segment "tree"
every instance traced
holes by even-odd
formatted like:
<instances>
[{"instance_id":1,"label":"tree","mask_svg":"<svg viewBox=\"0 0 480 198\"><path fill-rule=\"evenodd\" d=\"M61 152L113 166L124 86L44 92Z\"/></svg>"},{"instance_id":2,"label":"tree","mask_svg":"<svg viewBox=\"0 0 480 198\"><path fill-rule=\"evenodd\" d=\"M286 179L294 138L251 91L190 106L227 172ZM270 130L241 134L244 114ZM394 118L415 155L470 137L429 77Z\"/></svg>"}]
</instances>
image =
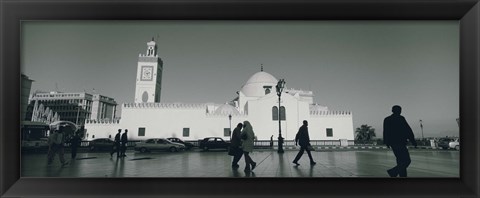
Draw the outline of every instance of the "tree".
<instances>
[{"instance_id":1,"label":"tree","mask_svg":"<svg viewBox=\"0 0 480 198\"><path fill-rule=\"evenodd\" d=\"M370 126L366 125L368 124L363 124L365 125L361 125L358 129L357 127L355 131L356 137L355 139L359 142L363 144L368 143L370 143L375 136L376 138L375 129Z\"/></svg>"}]
</instances>

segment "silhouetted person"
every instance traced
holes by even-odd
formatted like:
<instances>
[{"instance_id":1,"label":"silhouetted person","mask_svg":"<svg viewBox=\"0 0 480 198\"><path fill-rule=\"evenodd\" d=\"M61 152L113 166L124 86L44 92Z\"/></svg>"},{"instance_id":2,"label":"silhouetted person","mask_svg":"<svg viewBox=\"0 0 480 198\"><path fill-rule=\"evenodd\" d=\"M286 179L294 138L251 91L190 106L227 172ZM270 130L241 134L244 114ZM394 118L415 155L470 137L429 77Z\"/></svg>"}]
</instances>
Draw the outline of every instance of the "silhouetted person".
<instances>
[{"instance_id":1,"label":"silhouetted person","mask_svg":"<svg viewBox=\"0 0 480 198\"><path fill-rule=\"evenodd\" d=\"M121 152L120 156L123 157L127 156L126 155L125 153L127 148L128 139L127 134L128 130L126 128L125 131L122 135L121 138Z\"/></svg>"},{"instance_id":2,"label":"silhouetted person","mask_svg":"<svg viewBox=\"0 0 480 198\"><path fill-rule=\"evenodd\" d=\"M401 177L407 177L407 168L411 162L410 156L408 150L406 146L407 142L407 138L416 148L417 144L415 140L413 132L409 125L403 116L401 116L401 107L395 104L392 108L393 114L389 116L384 119L384 129L383 134L384 142L389 149L391 147L394 154L396 158L397 165L391 169L386 170L390 177L395 177L399 175Z\"/></svg>"},{"instance_id":3,"label":"silhouetted person","mask_svg":"<svg viewBox=\"0 0 480 198\"><path fill-rule=\"evenodd\" d=\"M243 126L244 127L241 134L242 143L242 147L246 166L244 170L244 171L248 172L252 170L256 167L256 162L253 161L249 155L249 153L253 151L254 141L255 134L254 133L253 128L249 122L250 121L244 121Z\"/></svg>"},{"instance_id":4,"label":"silhouetted person","mask_svg":"<svg viewBox=\"0 0 480 198\"><path fill-rule=\"evenodd\" d=\"M71 153L71 158L74 159L75 159L77 154L77 149L79 145L80 147L81 140L77 132L76 131L70 141Z\"/></svg>"},{"instance_id":5,"label":"silhouetted person","mask_svg":"<svg viewBox=\"0 0 480 198\"><path fill-rule=\"evenodd\" d=\"M48 149L47 156L47 160L49 160L51 155L53 155L53 152L55 152L55 147L54 149L55 144L54 144L56 136L56 130L51 129L49 133L48 140L47 139Z\"/></svg>"},{"instance_id":6,"label":"silhouetted person","mask_svg":"<svg viewBox=\"0 0 480 198\"><path fill-rule=\"evenodd\" d=\"M298 161L302 156L305 150L306 151L309 157L311 166L312 165L315 165L316 163L313 159L311 153L309 149L310 146L311 148L310 141L308 131L308 123L305 119L303 122L303 124L299 129L295 138L295 143L296 145L300 145L300 150L297 155L293 161L294 164L299 165Z\"/></svg>"},{"instance_id":7,"label":"silhouetted person","mask_svg":"<svg viewBox=\"0 0 480 198\"><path fill-rule=\"evenodd\" d=\"M270 147L273 147L273 134L270 139Z\"/></svg>"},{"instance_id":8,"label":"silhouetted person","mask_svg":"<svg viewBox=\"0 0 480 198\"><path fill-rule=\"evenodd\" d=\"M239 147L241 147L242 140L241 139L241 131L243 126L242 123L238 123L237 127L234 130L232 134L230 149L233 149L234 155L233 154L232 168L236 168L235 169L239 167L238 162L241 158L243 154L243 150Z\"/></svg>"},{"instance_id":9,"label":"silhouetted person","mask_svg":"<svg viewBox=\"0 0 480 198\"><path fill-rule=\"evenodd\" d=\"M121 129L118 129L118 133L116 135L114 139L114 142L112 146L112 151L110 153L111 157L113 157L113 153L117 153L117 158L120 157L121 141Z\"/></svg>"},{"instance_id":10,"label":"silhouetted person","mask_svg":"<svg viewBox=\"0 0 480 198\"><path fill-rule=\"evenodd\" d=\"M50 145L51 152L49 152L48 159L48 165L50 165L53 161L55 154L59 153L59 158L62 165L63 166L68 164L69 163L65 161L64 156L64 141L63 126L59 126L59 127L54 134L52 134Z\"/></svg>"}]
</instances>

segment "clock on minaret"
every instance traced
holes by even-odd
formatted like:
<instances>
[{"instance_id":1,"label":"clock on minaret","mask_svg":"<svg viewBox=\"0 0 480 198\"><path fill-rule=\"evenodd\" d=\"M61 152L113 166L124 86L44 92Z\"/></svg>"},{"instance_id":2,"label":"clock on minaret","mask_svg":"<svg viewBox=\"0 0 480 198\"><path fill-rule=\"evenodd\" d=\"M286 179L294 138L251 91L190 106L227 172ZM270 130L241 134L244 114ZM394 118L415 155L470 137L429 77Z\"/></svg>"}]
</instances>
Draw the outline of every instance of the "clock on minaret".
<instances>
[{"instance_id":1,"label":"clock on minaret","mask_svg":"<svg viewBox=\"0 0 480 198\"><path fill-rule=\"evenodd\" d=\"M153 76L153 67L149 66L144 66L142 67L141 76L141 80L145 81L149 80L148 81L152 80Z\"/></svg>"},{"instance_id":2,"label":"clock on minaret","mask_svg":"<svg viewBox=\"0 0 480 198\"><path fill-rule=\"evenodd\" d=\"M156 43L153 39L147 43L147 49L146 54L139 54L136 71L137 71L136 75L135 100L134 98L135 103L159 103L160 101L162 80L163 62L158 56L157 51L157 47Z\"/></svg>"}]
</instances>

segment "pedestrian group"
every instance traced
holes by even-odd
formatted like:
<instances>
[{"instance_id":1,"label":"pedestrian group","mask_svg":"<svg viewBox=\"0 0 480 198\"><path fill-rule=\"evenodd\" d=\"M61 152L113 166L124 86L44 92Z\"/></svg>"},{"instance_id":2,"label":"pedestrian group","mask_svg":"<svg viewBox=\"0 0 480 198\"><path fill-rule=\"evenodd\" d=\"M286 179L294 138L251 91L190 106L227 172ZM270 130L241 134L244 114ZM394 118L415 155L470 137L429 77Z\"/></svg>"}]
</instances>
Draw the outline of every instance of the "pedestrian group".
<instances>
[{"instance_id":1,"label":"pedestrian group","mask_svg":"<svg viewBox=\"0 0 480 198\"><path fill-rule=\"evenodd\" d=\"M407 169L411 162L410 155L406 146L408 141L417 147L413 132L411 128L404 117L400 115L402 110L400 106L396 105L392 107L392 114L384 119L383 130L383 138L387 148L391 148L396 158L396 166L386 171L390 177L407 177ZM252 126L249 121L244 121L243 124L239 122L231 135L231 143L228 154L233 156L231 167L235 169L239 168L238 163L243 155L244 156L245 164L244 172L248 172L252 171L257 167L257 163L251 158L250 153L253 152L255 138L255 134ZM69 162L64 159L64 146L65 141L64 126L58 126L48 138L48 145L47 164L51 165L57 153L62 166L66 166ZM301 147L293 161L296 166L300 165L299 161L306 150L307 153L312 166L316 164L310 152L314 150L310 143L308 128L308 121L304 120L295 137L295 145ZM128 141L127 128L122 135L119 128L117 133L110 153L111 158L115 152L118 158L126 157L126 150ZM76 160L77 147L80 146L81 140L76 131L70 141L71 145L71 156L72 160ZM270 147L273 147L273 136L271 136Z\"/></svg>"}]
</instances>

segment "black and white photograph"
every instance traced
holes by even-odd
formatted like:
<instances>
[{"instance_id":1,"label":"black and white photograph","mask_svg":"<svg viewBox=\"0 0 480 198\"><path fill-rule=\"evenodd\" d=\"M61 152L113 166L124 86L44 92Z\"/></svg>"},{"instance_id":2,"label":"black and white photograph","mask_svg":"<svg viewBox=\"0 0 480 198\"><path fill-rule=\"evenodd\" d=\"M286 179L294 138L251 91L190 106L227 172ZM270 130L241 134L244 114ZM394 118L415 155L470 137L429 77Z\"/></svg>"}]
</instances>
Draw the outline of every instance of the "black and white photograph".
<instances>
[{"instance_id":1,"label":"black and white photograph","mask_svg":"<svg viewBox=\"0 0 480 198\"><path fill-rule=\"evenodd\" d=\"M21 22L20 50L21 90L21 177L88 178L132 178L136 177L169 178L234 178L247 177L270 178L460 178L460 139L460 22L453 20L408 20L388 21L376 20L336 21L240 20L234 21L192 20L108 21L96 20L33 20Z\"/></svg>"}]
</instances>

